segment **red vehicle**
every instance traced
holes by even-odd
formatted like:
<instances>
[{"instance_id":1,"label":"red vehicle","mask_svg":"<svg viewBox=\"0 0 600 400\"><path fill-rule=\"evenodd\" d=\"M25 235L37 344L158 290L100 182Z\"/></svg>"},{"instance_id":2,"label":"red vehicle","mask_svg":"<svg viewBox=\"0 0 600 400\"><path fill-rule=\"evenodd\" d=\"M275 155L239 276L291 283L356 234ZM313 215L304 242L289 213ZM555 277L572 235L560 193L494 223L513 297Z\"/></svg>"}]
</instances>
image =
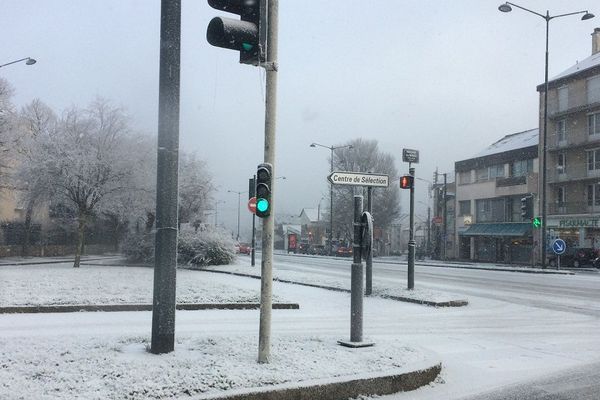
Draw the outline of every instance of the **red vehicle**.
<instances>
[{"instance_id":1,"label":"red vehicle","mask_svg":"<svg viewBox=\"0 0 600 400\"><path fill-rule=\"evenodd\" d=\"M353 253L352 247L338 247L338 249L336 251L336 256L341 257L350 257L354 254Z\"/></svg>"},{"instance_id":2,"label":"red vehicle","mask_svg":"<svg viewBox=\"0 0 600 400\"><path fill-rule=\"evenodd\" d=\"M251 246L248 244L244 243L240 243L238 246L238 253L250 255L251 253Z\"/></svg>"}]
</instances>

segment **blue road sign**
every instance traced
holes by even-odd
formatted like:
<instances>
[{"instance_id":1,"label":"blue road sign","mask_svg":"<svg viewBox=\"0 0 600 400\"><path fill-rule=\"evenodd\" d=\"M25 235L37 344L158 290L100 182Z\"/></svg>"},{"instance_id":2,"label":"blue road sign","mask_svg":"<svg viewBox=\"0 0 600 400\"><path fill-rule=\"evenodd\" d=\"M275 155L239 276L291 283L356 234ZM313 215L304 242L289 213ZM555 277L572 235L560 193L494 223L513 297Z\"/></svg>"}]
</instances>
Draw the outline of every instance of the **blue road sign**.
<instances>
[{"instance_id":1,"label":"blue road sign","mask_svg":"<svg viewBox=\"0 0 600 400\"><path fill-rule=\"evenodd\" d=\"M555 239L552 243L552 248L553 252L557 255L562 255L566 250L566 245L565 241L559 238Z\"/></svg>"}]
</instances>

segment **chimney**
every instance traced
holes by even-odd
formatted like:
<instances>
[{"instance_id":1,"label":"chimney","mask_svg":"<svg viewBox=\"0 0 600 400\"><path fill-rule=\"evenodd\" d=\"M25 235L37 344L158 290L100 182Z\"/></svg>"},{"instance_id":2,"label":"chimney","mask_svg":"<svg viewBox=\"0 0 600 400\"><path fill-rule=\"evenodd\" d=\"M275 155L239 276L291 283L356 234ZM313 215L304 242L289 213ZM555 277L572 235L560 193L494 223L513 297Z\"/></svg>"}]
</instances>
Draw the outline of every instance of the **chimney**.
<instances>
[{"instance_id":1,"label":"chimney","mask_svg":"<svg viewBox=\"0 0 600 400\"><path fill-rule=\"evenodd\" d=\"M592 55L596 54L596 53L600 52L600 28L595 28L593 33L591 34L592 36Z\"/></svg>"}]
</instances>

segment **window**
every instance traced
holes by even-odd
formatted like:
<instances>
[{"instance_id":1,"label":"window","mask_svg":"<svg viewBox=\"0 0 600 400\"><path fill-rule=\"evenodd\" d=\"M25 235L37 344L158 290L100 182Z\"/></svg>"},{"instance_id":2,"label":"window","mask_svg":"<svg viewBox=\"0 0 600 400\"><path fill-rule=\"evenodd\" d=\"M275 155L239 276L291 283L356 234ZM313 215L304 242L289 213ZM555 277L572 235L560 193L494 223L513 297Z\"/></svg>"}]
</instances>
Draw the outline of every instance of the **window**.
<instances>
[{"instance_id":1,"label":"window","mask_svg":"<svg viewBox=\"0 0 600 400\"><path fill-rule=\"evenodd\" d=\"M587 167L588 171L591 171L600 170L600 149L596 149L587 152Z\"/></svg>"},{"instance_id":2,"label":"window","mask_svg":"<svg viewBox=\"0 0 600 400\"><path fill-rule=\"evenodd\" d=\"M459 183L462 184L467 184L472 182L471 175L471 171L466 171L464 172L460 172L459 175Z\"/></svg>"},{"instance_id":3,"label":"window","mask_svg":"<svg viewBox=\"0 0 600 400\"><path fill-rule=\"evenodd\" d=\"M556 122L556 131L557 139L558 143L566 141L566 119L563 119Z\"/></svg>"},{"instance_id":4,"label":"window","mask_svg":"<svg viewBox=\"0 0 600 400\"><path fill-rule=\"evenodd\" d=\"M557 92L558 96L558 111L564 111L568 109L568 88L569 87L566 86L559 88Z\"/></svg>"},{"instance_id":5,"label":"window","mask_svg":"<svg viewBox=\"0 0 600 400\"><path fill-rule=\"evenodd\" d=\"M533 162L532 158L527 160L519 160L512 163L510 167L510 175L513 177L524 176L528 175L528 173L533 171Z\"/></svg>"},{"instance_id":6,"label":"window","mask_svg":"<svg viewBox=\"0 0 600 400\"><path fill-rule=\"evenodd\" d=\"M559 207L563 207L565 206L566 198L566 192L564 187L560 187L556 188L556 202L558 206Z\"/></svg>"},{"instance_id":7,"label":"window","mask_svg":"<svg viewBox=\"0 0 600 400\"><path fill-rule=\"evenodd\" d=\"M489 179L489 172L488 168L483 168L478 170L477 171L477 181L485 181Z\"/></svg>"},{"instance_id":8,"label":"window","mask_svg":"<svg viewBox=\"0 0 600 400\"><path fill-rule=\"evenodd\" d=\"M471 214L471 201L469 200L465 200L467 201L459 201L459 214L460 216L469 215Z\"/></svg>"},{"instance_id":9,"label":"window","mask_svg":"<svg viewBox=\"0 0 600 400\"><path fill-rule=\"evenodd\" d=\"M592 114L588 115L588 134L591 135L599 135L600 133L600 113L594 113L596 114Z\"/></svg>"},{"instance_id":10,"label":"window","mask_svg":"<svg viewBox=\"0 0 600 400\"><path fill-rule=\"evenodd\" d=\"M494 199L484 199L476 200L476 222L505 222L505 203L504 199L500 198Z\"/></svg>"},{"instance_id":11,"label":"window","mask_svg":"<svg viewBox=\"0 0 600 400\"><path fill-rule=\"evenodd\" d=\"M493 179L499 177L504 177L504 165L497 165L489 167L489 175L490 179Z\"/></svg>"},{"instance_id":12,"label":"window","mask_svg":"<svg viewBox=\"0 0 600 400\"><path fill-rule=\"evenodd\" d=\"M564 153L558 153L557 162L557 172L560 174L565 174L566 172L566 154Z\"/></svg>"},{"instance_id":13,"label":"window","mask_svg":"<svg viewBox=\"0 0 600 400\"><path fill-rule=\"evenodd\" d=\"M595 102L600 102L600 75L587 79L587 98L588 104L597 103Z\"/></svg>"},{"instance_id":14,"label":"window","mask_svg":"<svg viewBox=\"0 0 600 400\"><path fill-rule=\"evenodd\" d=\"M588 185L587 188L587 205L590 206L600 206L600 184L594 184L592 185Z\"/></svg>"}]
</instances>

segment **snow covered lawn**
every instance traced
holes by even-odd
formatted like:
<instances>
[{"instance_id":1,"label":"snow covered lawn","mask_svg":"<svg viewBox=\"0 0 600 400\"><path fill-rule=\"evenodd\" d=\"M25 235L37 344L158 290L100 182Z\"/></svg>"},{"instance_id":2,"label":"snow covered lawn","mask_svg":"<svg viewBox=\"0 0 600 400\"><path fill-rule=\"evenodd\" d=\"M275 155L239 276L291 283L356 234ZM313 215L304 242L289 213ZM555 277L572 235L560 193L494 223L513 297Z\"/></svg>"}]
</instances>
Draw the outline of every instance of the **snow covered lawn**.
<instances>
[{"instance_id":1,"label":"snow covered lawn","mask_svg":"<svg viewBox=\"0 0 600 400\"><path fill-rule=\"evenodd\" d=\"M423 361L423 355L395 340L373 347L355 350L336 345L336 337L278 337L272 344L272 361L268 364L256 364L256 337L245 335L222 337L192 336L178 337L174 353L157 356L146 351L149 342L147 337L125 336L117 337L57 337L41 340L22 338L0 339L0 398L5 400L18 399L126 399L130 400L187 398L239 389L342 376L378 372L392 373L404 366Z\"/></svg>"},{"instance_id":2,"label":"snow covered lawn","mask_svg":"<svg viewBox=\"0 0 600 400\"><path fill-rule=\"evenodd\" d=\"M11 266L0 266L0 307L13 306L22 306L88 304L100 305L107 304L151 304L153 292L153 269L140 267L92 266L83 264L79 269L73 268L71 262L56 264ZM259 302L260 296L260 283L252 281L239 285L232 283L230 279L222 278L207 279L206 274L199 271L181 269L177 270L177 303L236 303ZM275 298L276 302L282 298Z\"/></svg>"}]
</instances>

